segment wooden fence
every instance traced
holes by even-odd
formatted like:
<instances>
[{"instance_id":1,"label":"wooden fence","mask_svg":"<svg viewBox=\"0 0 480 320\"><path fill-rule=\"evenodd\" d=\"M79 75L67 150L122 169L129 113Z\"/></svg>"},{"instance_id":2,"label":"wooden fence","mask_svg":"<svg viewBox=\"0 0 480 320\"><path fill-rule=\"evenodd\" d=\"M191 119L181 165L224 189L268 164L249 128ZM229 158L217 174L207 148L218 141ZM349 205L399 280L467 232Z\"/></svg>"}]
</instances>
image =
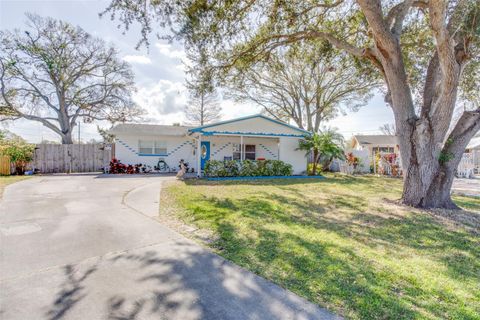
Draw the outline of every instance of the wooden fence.
<instances>
[{"instance_id":1,"label":"wooden fence","mask_svg":"<svg viewBox=\"0 0 480 320\"><path fill-rule=\"evenodd\" d=\"M7 156L0 155L0 175L10 175L11 173L11 167L10 158L11 157Z\"/></svg>"},{"instance_id":2,"label":"wooden fence","mask_svg":"<svg viewBox=\"0 0 480 320\"><path fill-rule=\"evenodd\" d=\"M73 144L67 145L45 144L40 144L36 146L33 162L29 166L41 173L60 173L83 172L95 172L102 171L104 167L108 165L114 153L114 145L110 144Z\"/></svg>"}]
</instances>

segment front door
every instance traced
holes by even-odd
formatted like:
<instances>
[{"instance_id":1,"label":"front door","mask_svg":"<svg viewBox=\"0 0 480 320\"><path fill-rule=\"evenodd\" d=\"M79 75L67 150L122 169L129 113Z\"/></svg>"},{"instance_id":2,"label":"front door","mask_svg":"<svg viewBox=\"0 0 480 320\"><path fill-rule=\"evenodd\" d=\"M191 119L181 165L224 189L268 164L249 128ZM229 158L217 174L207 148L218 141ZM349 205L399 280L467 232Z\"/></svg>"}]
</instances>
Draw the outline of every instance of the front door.
<instances>
[{"instance_id":1,"label":"front door","mask_svg":"<svg viewBox=\"0 0 480 320\"><path fill-rule=\"evenodd\" d=\"M202 141L201 144L201 155L200 153L201 159L201 169L203 170L205 166L206 160L207 162L210 158L210 142L208 141Z\"/></svg>"}]
</instances>

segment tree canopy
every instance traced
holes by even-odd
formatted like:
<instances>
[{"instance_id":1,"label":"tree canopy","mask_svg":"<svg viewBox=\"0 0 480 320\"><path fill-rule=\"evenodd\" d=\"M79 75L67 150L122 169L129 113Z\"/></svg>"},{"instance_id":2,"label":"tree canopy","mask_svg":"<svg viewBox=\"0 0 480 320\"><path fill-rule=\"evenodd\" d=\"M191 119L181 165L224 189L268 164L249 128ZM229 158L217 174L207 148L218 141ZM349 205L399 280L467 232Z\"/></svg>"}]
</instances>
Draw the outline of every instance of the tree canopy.
<instances>
[{"instance_id":1,"label":"tree canopy","mask_svg":"<svg viewBox=\"0 0 480 320\"><path fill-rule=\"evenodd\" d=\"M480 58L480 3L476 0L337 0L323 1L313 0L271 1L249 0L232 1L226 0L212 1L198 0L173 2L161 0L153 1L113 0L105 12L118 19L126 26L139 22L143 31L143 43L157 22L161 27L170 26L172 39L183 39L187 47L201 41L208 46L213 65L219 72L220 78L236 66L246 68L268 59L274 50L303 42L328 41L332 46L349 54L363 67L375 71L384 83L385 101L392 106L405 175L402 202L417 207L457 208L449 196L454 174L468 141L480 128L480 108L477 104L465 109L456 122L452 119L458 97L474 100L468 93L476 95L479 84L477 64Z\"/></svg>"},{"instance_id":2,"label":"tree canopy","mask_svg":"<svg viewBox=\"0 0 480 320\"><path fill-rule=\"evenodd\" d=\"M91 122L97 120L106 120L111 122L126 121L137 116L142 112L131 99L131 94L134 90L133 73L129 64L119 58L117 50L100 39L93 37L82 29L62 21L33 15L27 15L28 19L27 31L16 30L12 31L0 30L0 120L26 119L39 122L60 136L63 143L72 143L72 132L78 121Z\"/></svg>"},{"instance_id":3,"label":"tree canopy","mask_svg":"<svg viewBox=\"0 0 480 320\"><path fill-rule=\"evenodd\" d=\"M334 49L328 42L323 41L313 44L299 44L285 50L278 49L272 52L268 60L259 62L250 68L233 67L229 77L224 80L226 86L230 89L226 94L242 101L251 101L262 107L266 113L277 119L287 121L291 119L301 128L313 132L318 132L323 123L349 111L356 111L367 102L378 81L371 73L365 72L356 66L355 61L342 52Z\"/></svg>"}]
</instances>

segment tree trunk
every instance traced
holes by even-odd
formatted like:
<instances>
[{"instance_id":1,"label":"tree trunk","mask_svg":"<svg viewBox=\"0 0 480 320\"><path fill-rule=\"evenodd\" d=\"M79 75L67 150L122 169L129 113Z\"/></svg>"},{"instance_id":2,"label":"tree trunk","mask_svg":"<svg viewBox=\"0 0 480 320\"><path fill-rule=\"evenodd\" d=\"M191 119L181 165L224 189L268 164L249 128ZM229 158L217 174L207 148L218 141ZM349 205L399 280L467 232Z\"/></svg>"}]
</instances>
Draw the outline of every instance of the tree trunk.
<instances>
[{"instance_id":1,"label":"tree trunk","mask_svg":"<svg viewBox=\"0 0 480 320\"><path fill-rule=\"evenodd\" d=\"M407 174L404 179L402 202L407 205L420 208L435 208L458 209L458 207L452 201L450 192L454 178L455 168L458 163L453 163L434 169L430 166L423 165L423 167L417 163L410 163L408 169L408 170L414 174ZM423 179L421 179L418 173L423 171Z\"/></svg>"},{"instance_id":2,"label":"tree trunk","mask_svg":"<svg viewBox=\"0 0 480 320\"><path fill-rule=\"evenodd\" d=\"M456 209L460 208L452 201L450 192L453 182L455 172L455 168L458 163L452 164L441 168L435 177L427 193L423 206L425 208L437 208Z\"/></svg>"},{"instance_id":3,"label":"tree trunk","mask_svg":"<svg viewBox=\"0 0 480 320\"><path fill-rule=\"evenodd\" d=\"M314 159L312 171L312 175L314 176L316 175L317 167L318 160L319 154L318 150L314 149L313 153L314 157L313 157Z\"/></svg>"},{"instance_id":4,"label":"tree trunk","mask_svg":"<svg viewBox=\"0 0 480 320\"><path fill-rule=\"evenodd\" d=\"M62 140L62 144L73 144L72 132L70 129L68 132L61 135Z\"/></svg>"}]
</instances>

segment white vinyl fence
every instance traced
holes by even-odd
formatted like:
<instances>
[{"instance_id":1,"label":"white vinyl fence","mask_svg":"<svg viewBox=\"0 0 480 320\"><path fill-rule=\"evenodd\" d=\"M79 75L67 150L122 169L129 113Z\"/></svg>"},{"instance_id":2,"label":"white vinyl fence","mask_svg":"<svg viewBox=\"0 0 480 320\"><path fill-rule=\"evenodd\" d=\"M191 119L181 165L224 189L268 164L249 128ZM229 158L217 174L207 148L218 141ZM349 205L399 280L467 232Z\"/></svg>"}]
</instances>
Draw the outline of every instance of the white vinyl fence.
<instances>
[{"instance_id":1,"label":"white vinyl fence","mask_svg":"<svg viewBox=\"0 0 480 320\"><path fill-rule=\"evenodd\" d=\"M474 166L475 168L474 161L474 153L464 153L460 162L457 169L457 176L463 178L470 178L474 177Z\"/></svg>"}]
</instances>

